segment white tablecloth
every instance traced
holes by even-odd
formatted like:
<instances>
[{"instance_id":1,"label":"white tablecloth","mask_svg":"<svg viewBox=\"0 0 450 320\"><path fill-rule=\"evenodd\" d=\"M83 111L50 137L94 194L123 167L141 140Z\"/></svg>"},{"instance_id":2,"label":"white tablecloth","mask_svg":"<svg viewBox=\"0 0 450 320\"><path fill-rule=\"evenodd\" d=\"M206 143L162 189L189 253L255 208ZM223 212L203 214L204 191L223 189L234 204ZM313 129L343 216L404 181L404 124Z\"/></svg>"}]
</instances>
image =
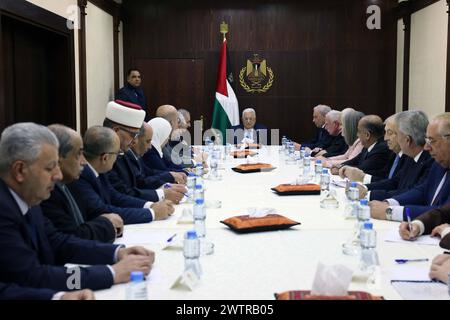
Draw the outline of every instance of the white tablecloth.
<instances>
[{"instance_id":1,"label":"white tablecloth","mask_svg":"<svg viewBox=\"0 0 450 320\"><path fill-rule=\"evenodd\" d=\"M203 271L201 282L193 291L175 289L170 289L171 285L184 269L184 258L181 250L163 250L161 241L165 236L177 233L176 239L181 240L186 230L193 229L193 225L178 224L177 220L184 208L192 208L192 204L180 204L171 218L165 221L157 221L147 224L125 226L123 241L135 242L155 251L156 259L153 270L148 279L148 299L274 299L274 293L290 290L310 290L318 261L328 265L343 264L357 271L359 261L357 256L347 256L342 253L342 244L350 236L356 221L343 218L343 202L339 209L327 210L321 209L319 205L319 196L287 196L281 197L272 192L270 188L279 184L292 182L298 177L301 171L297 165L285 165L284 155L280 155L277 147L264 147L259 153L259 160L277 167L275 171L249 174L234 173L230 168L246 161L242 159L227 159L220 170L223 180L219 181L205 180L206 191L205 196L206 201L219 200L223 203L221 209L207 209L207 239L215 243L214 254L207 256L202 256L200 260ZM429 258L429 262L421 262L414 264L418 268L427 271L433 257L442 252L439 247L410 244L383 242L384 234L397 227L399 223L373 220L378 237L377 248L380 260L380 281L368 286L364 278L354 277L349 289L366 291L390 299L402 299L390 284L391 269L398 268L393 259L402 258ZM235 215L247 214L247 207L274 207L278 213L302 223L288 230L247 234L235 234L219 221ZM114 286L110 289L95 292L97 299L125 299L125 284ZM141 236L151 233L156 235L147 241L155 243L139 243Z\"/></svg>"}]
</instances>

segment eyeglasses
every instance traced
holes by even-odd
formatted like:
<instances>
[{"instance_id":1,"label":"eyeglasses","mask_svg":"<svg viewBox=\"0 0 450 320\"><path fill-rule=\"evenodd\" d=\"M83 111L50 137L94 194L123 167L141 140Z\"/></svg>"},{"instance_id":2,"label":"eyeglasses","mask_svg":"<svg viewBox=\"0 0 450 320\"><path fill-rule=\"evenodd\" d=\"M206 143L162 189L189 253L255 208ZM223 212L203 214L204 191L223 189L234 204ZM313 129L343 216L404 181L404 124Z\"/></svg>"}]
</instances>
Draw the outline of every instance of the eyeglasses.
<instances>
[{"instance_id":1,"label":"eyeglasses","mask_svg":"<svg viewBox=\"0 0 450 320\"><path fill-rule=\"evenodd\" d=\"M130 138L131 136L133 140L137 138L139 135L139 130L138 132L134 132L124 128L120 127L119 126L119 130L121 130L129 134Z\"/></svg>"},{"instance_id":2,"label":"eyeglasses","mask_svg":"<svg viewBox=\"0 0 450 320\"><path fill-rule=\"evenodd\" d=\"M442 139L450 137L450 134L444 134L446 135L441 135L440 137L435 139L431 138L425 138L425 143L431 146L435 144L439 139Z\"/></svg>"},{"instance_id":3,"label":"eyeglasses","mask_svg":"<svg viewBox=\"0 0 450 320\"><path fill-rule=\"evenodd\" d=\"M100 155L110 154L112 155L123 156L124 154L125 153L121 150L117 151L119 152L105 152Z\"/></svg>"}]
</instances>

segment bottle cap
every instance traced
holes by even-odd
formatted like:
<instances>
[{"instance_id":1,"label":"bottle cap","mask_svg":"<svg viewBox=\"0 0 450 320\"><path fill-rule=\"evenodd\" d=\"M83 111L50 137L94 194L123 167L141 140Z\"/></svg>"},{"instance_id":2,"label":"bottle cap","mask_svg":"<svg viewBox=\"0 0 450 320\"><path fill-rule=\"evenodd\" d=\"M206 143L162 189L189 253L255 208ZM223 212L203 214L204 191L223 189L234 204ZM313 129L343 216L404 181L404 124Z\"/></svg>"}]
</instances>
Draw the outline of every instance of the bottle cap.
<instances>
[{"instance_id":1,"label":"bottle cap","mask_svg":"<svg viewBox=\"0 0 450 320\"><path fill-rule=\"evenodd\" d=\"M188 175L190 177L195 177L196 176L195 173L191 172L189 172Z\"/></svg>"},{"instance_id":2,"label":"bottle cap","mask_svg":"<svg viewBox=\"0 0 450 320\"><path fill-rule=\"evenodd\" d=\"M356 188L357 187L357 183L355 182L351 182L351 186L352 188Z\"/></svg>"},{"instance_id":3,"label":"bottle cap","mask_svg":"<svg viewBox=\"0 0 450 320\"><path fill-rule=\"evenodd\" d=\"M322 172L324 174L328 174L328 169L323 169Z\"/></svg>"},{"instance_id":4,"label":"bottle cap","mask_svg":"<svg viewBox=\"0 0 450 320\"><path fill-rule=\"evenodd\" d=\"M187 231L186 236L187 239L196 239L197 237L197 235L195 231Z\"/></svg>"},{"instance_id":5,"label":"bottle cap","mask_svg":"<svg viewBox=\"0 0 450 320\"><path fill-rule=\"evenodd\" d=\"M202 189L202 185L198 184L196 184L195 187L195 189Z\"/></svg>"},{"instance_id":6,"label":"bottle cap","mask_svg":"<svg viewBox=\"0 0 450 320\"><path fill-rule=\"evenodd\" d=\"M204 203L204 199L197 199L196 202L197 205L203 205Z\"/></svg>"},{"instance_id":7,"label":"bottle cap","mask_svg":"<svg viewBox=\"0 0 450 320\"><path fill-rule=\"evenodd\" d=\"M367 207L368 203L368 200L366 199L361 199L360 201L360 205L366 205Z\"/></svg>"},{"instance_id":8,"label":"bottle cap","mask_svg":"<svg viewBox=\"0 0 450 320\"><path fill-rule=\"evenodd\" d=\"M321 164L322 163L321 160L316 160L316 164Z\"/></svg>"},{"instance_id":9,"label":"bottle cap","mask_svg":"<svg viewBox=\"0 0 450 320\"><path fill-rule=\"evenodd\" d=\"M130 281L132 282L136 282L143 281L144 279L144 273L141 271L132 271L130 275Z\"/></svg>"},{"instance_id":10,"label":"bottle cap","mask_svg":"<svg viewBox=\"0 0 450 320\"><path fill-rule=\"evenodd\" d=\"M371 222L365 222L364 225L364 229L368 230L372 230L373 228L373 223Z\"/></svg>"}]
</instances>

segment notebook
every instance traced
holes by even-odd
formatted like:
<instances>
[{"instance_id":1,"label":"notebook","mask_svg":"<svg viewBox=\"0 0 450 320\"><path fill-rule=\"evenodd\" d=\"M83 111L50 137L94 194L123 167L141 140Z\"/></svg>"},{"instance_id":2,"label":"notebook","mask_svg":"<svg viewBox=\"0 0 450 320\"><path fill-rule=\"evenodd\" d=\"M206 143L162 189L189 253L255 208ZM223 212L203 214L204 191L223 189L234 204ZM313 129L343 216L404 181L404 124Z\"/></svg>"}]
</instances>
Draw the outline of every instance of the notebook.
<instances>
[{"instance_id":1,"label":"notebook","mask_svg":"<svg viewBox=\"0 0 450 320\"><path fill-rule=\"evenodd\" d=\"M391 283L392 285L401 297L406 300L450 300L449 289L447 285L440 282L434 281L420 281L392 280Z\"/></svg>"}]
</instances>

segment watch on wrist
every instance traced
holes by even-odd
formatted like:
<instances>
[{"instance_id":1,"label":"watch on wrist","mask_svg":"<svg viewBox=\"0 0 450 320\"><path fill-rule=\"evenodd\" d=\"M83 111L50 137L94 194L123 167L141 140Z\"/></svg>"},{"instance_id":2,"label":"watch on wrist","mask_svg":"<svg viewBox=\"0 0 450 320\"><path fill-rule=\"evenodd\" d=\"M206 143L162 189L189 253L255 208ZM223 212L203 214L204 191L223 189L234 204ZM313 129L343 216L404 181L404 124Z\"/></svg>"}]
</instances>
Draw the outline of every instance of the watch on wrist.
<instances>
[{"instance_id":1,"label":"watch on wrist","mask_svg":"<svg viewBox=\"0 0 450 320\"><path fill-rule=\"evenodd\" d=\"M392 221L392 211L393 211L391 207L387 207L389 208L386 208L385 213L386 211L386 219L390 221Z\"/></svg>"}]
</instances>

